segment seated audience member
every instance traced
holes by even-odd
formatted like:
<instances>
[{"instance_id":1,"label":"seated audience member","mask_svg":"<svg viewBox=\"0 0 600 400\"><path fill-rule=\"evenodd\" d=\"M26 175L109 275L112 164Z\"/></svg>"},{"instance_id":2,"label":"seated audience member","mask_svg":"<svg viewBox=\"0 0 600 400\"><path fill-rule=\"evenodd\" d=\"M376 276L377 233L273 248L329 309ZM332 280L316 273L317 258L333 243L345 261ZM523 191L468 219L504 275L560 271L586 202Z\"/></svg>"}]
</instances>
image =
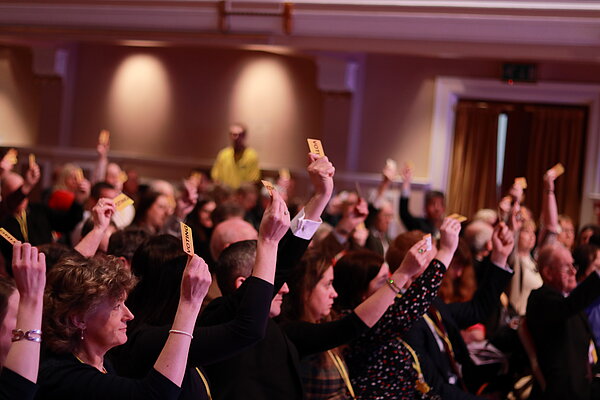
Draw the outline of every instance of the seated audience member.
<instances>
[{"instance_id":1,"label":"seated audience member","mask_svg":"<svg viewBox=\"0 0 600 400\"><path fill-rule=\"evenodd\" d=\"M327 258L332 258L337 254L343 250L354 250L363 249L368 235L365 235L364 228L359 227L365 220L369 214L368 205L365 199L360 198L354 194L348 196L348 200L344 201L341 207L341 216L334 228L321 242L318 247L323 256Z\"/></svg>"},{"instance_id":2,"label":"seated audience member","mask_svg":"<svg viewBox=\"0 0 600 400\"><path fill-rule=\"evenodd\" d=\"M477 282L479 284L485 280L486 274L489 270L483 264L483 260L488 256L492 249L492 244L493 226L486 222L481 220L474 220L465 227L464 238L469 246L472 253Z\"/></svg>"},{"instance_id":3,"label":"seated audience member","mask_svg":"<svg viewBox=\"0 0 600 400\"><path fill-rule=\"evenodd\" d=\"M482 221L487 223L492 226L494 226L498 221L498 215L497 211L490 209L481 209L477 211L473 217L473 221Z\"/></svg>"},{"instance_id":4,"label":"seated audience member","mask_svg":"<svg viewBox=\"0 0 600 400\"><path fill-rule=\"evenodd\" d=\"M394 217L393 210L391 203L383 199L376 203L378 204L369 205L369 215L365 221L365 225L369 232L366 242L364 247L377 253L383 257L388 250L390 240L387 234L390 224Z\"/></svg>"},{"instance_id":5,"label":"seated audience member","mask_svg":"<svg viewBox=\"0 0 600 400\"><path fill-rule=\"evenodd\" d=\"M153 191L150 191L142 195L138 204L137 204L135 216L131 225L131 227L143 229L147 231L151 235L159 234L164 227L171 212L171 206L169 202L169 197L161 193Z\"/></svg>"},{"instance_id":6,"label":"seated audience member","mask_svg":"<svg viewBox=\"0 0 600 400\"><path fill-rule=\"evenodd\" d=\"M302 261L294 270L290 279L290 294L286 296L284 303L285 311L283 328L294 343L302 342L299 338L307 333L302 330L311 328L311 324L327 321L337 294L333 286L336 264L322 257L318 252L306 253ZM402 287L412 276L422 273L429 261L429 255L418 250L425 247L425 240L418 243L411 249L411 253L393 275L389 276L389 270L382 257L373 252L366 250L352 251L343 256L339 262L368 266L370 262L374 267L368 267L377 274L369 283L369 289L353 311L367 326L373 327L395 301L397 292L393 286ZM340 351L336 349L301 357L307 349L298 347L301 359L300 371L307 399L349 399L356 397L350 381L347 368ZM348 314L341 319L347 318L353 314ZM329 327L334 325L329 321Z\"/></svg>"},{"instance_id":7,"label":"seated audience member","mask_svg":"<svg viewBox=\"0 0 600 400\"><path fill-rule=\"evenodd\" d=\"M532 290L542 287L543 281L538 271L536 263L532 256L532 252L536 244L535 223L531 220L524 221L518 235L517 248L514 261L512 265L514 271L514 275L511 281L509 299L512 306L519 316L524 316L526 312L527 301Z\"/></svg>"},{"instance_id":8,"label":"seated audience member","mask_svg":"<svg viewBox=\"0 0 600 400\"><path fill-rule=\"evenodd\" d=\"M244 219L250 223L257 230L259 226L263 211L264 211L258 201L259 199L259 191L257 188L255 183L243 183L236 189L234 197L235 201L244 209Z\"/></svg>"},{"instance_id":9,"label":"seated audience member","mask_svg":"<svg viewBox=\"0 0 600 400\"><path fill-rule=\"evenodd\" d=\"M46 280L44 256L28 243L22 244L18 242L13 245L13 255L12 268L15 280L14 284L6 278L0 277L0 315L1 319L0 334L0 400L29 400L33 398L37 388L36 384L39 366L43 301L45 281Z\"/></svg>"},{"instance_id":10,"label":"seated audience member","mask_svg":"<svg viewBox=\"0 0 600 400\"><path fill-rule=\"evenodd\" d=\"M114 186L106 182L97 182L91 187L90 195L86 201L84 207L84 211L82 219L73 230L70 235L71 243L74 244L78 243L85 234L84 232L82 235L82 230L85 223L89 220L92 215L91 211L100 198L105 198L114 199L119 193L114 187Z\"/></svg>"},{"instance_id":11,"label":"seated audience member","mask_svg":"<svg viewBox=\"0 0 600 400\"><path fill-rule=\"evenodd\" d=\"M217 226L222 222L227 220L231 218L236 218L243 219L244 215L244 211L242 207L236 202L231 200L227 200L223 202L218 202L215 208L211 214L211 219L213 227Z\"/></svg>"},{"instance_id":12,"label":"seated audience member","mask_svg":"<svg viewBox=\"0 0 600 400\"><path fill-rule=\"evenodd\" d=\"M246 146L246 140L247 130L245 126L239 123L229 126L229 136L231 145L219 151L211 171L211 177L214 182L218 184L223 184L236 190L242 183L249 182L257 182L260 178L260 173L258 156L255 150Z\"/></svg>"},{"instance_id":13,"label":"seated audience member","mask_svg":"<svg viewBox=\"0 0 600 400\"><path fill-rule=\"evenodd\" d=\"M476 290L477 286L473 264L473 258L469 246L462 237L459 242L453 258L442 281L439 293L440 296L445 303L462 302L471 300Z\"/></svg>"},{"instance_id":14,"label":"seated audience member","mask_svg":"<svg viewBox=\"0 0 600 400\"><path fill-rule=\"evenodd\" d=\"M588 244L591 237L595 235L596 235L600 236L600 226L595 224L586 224L581 228L578 241L578 245Z\"/></svg>"},{"instance_id":15,"label":"seated audience member","mask_svg":"<svg viewBox=\"0 0 600 400\"><path fill-rule=\"evenodd\" d=\"M475 398L468 391L475 392L481 383L480 373L471 359L465 343L459 331L475 324L487 321L491 311L499 301L500 295L513 276L507 264L507 259L513 248L514 242L513 233L503 222L495 228L492 238L492 250L485 267L490 269L486 278L478 288L471 301L466 302L445 304L439 296L434 299L431 306L423 318L416 322L406 335L406 342L414 348L419 357L427 383L443 398L453 398L462 399Z\"/></svg>"},{"instance_id":16,"label":"seated audience member","mask_svg":"<svg viewBox=\"0 0 600 400\"><path fill-rule=\"evenodd\" d=\"M194 369L230 357L263 338L273 291L273 284L279 242L289 227L289 215L281 198L275 193L272 205L268 207L259 234L256 261L252 260L253 270L243 287L226 300L232 306L237 303L237 312L230 320L218 325L207 327L195 326L192 333L195 338L192 343L188 360L188 372L184 379L180 399L206 399L211 392L200 369ZM128 302L137 317L132 325L129 341L116 352L118 372L130 377L141 377L150 369L168 334L168 322L172 320L177 302L177 282L183 270L187 256L182 250L181 241L169 235L160 235L150 239L139 248L133 257L132 270L141 280L132 293Z\"/></svg>"},{"instance_id":17,"label":"seated audience member","mask_svg":"<svg viewBox=\"0 0 600 400\"><path fill-rule=\"evenodd\" d=\"M87 398L110 399L177 399L180 393L192 332L201 303L210 282L210 277L207 266L198 256L190 257L182 278L179 303L172 326L165 344L152 369L144 378L139 380L127 379L115 375L113 367L105 357L106 351L127 341L127 322L134 318L124 302L135 281L128 269L116 257L77 258L65 259L49 273L44 304L44 340L49 353L44 357L40 370L38 399L80 399Z\"/></svg>"},{"instance_id":18,"label":"seated audience member","mask_svg":"<svg viewBox=\"0 0 600 400\"><path fill-rule=\"evenodd\" d=\"M573 252L574 264L577 270L576 278L578 282L582 281L595 271L600 269L600 247L590 244L577 246ZM591 305L586 308L586 312L588 319L594 338L596 344L600 343L600 298L594 301Z\"/></svg>"},{"instance_id":19,"label":"seated audience member","mask_svg":"<svg viewBox=\"0 0 600 400\"><path fill-rule=\"evenodd\" d=\"M213 388L213 398L218 399L276 399L302 399L302 389L297 370L298 353L296 347L285 334L283 330L270 318L267 323L266 335L264 339L234 357L205 367ZM319 224L320 217L328 202L332 193L334 168L327 158L310 154L311 160L308 170L315 192L302 212L295 217L291 224L292 235L288 234L284 240L289 250L280 252L280 257L286 257L288 261L278 263L269 316L274 317L279 315L283 296L288 290L286 282L290 271L299 260L306 249L309 241ZM219 286L225 297L216 299L205 309L200 320L201 325L210 326L226 322L232 318L235 310L227 299L246 280L252 269L253 247L243 242L232 244L221 253L216 272ZM352 330L359 329L362 323L356 320L347 327L346 332L335 338L334 343L323 341L315 351L322 351L337 345L342 336L352 334ZM318 341L313 334L307 340Z\"/></svg>"},{"instance_id":20,"label":"seated audience member","mask_svg":"<svg viewBox=\"0 0 600 400\"><path fill-rule=\"evenodd\" d=\"M211 237L210 246L211 255L214 260L218 260L221 252L231 244L243 240L253 240L257 238L257 232L251 224L240 218L230 218L216 226Z\"/></svg>"},{"instance_id":21,"label":"seated audience member","mask_svg":"<svg viewBox=\"0 0 600 400\"><path fill-rule=\"evenodd\" d=\"M405 165L401 170L401 174L403 179L399 213L402 221L405 227L408 231L415 230L420 230L432 234L435 238L439 237L439 229L443 221L445 213L445 197L443 193L438 191L428 191L425 195L425 217L423 218L413 216L409 210L409 200L411 191L412 169L409 165Z\"/></svg>"},{"instance_id":22,"label":"seated audience member","mask_svg":"<svg viewBox=\"0 0 600 400\"><path fill-rule=\"evenodd\" d=\"M568 250L572 251L575 241L575 230L574 225L572 220L569 216L565 215L559 215L558 220L560 227L557 238L558 242L564 245Z\"/></svg>"},{"instance_id":23,"label":"seated audience member","mask_svg":"<svg viewBox=\"0 0 600 400\"><path fill-rule=\"evenodd\" d=\"M593 367L596 361L592 356L595 350L589 325L583 310L595 300L600 293L600 278L598 270L593 272L577 286L575 277L576 273L570 251L562 244L545 245L538 253L538 267L544 283L542 287L531 292L527 307L527 322L536 351L539 364L545 383L544 388L536 381L532 395L545 399L587 399L597 398L599 392L593 392Z\"/></svg>"},{"instance_id":24,"label":"seated audience member","mask_svg":"<svg viewBox=\"0 0 600 400\"><path fill-rule=\"evenodd\" d=\"M56 211L60 211L65 212L69 210L74 202L84 204L90 192L90 182L84 176L80 167L71 163L69 163L62 166L55 185L51 194L48 200L48 207Z\"/></svg>"},{"instance_id":25,"label":"seated audience member","mask_svg":"<svg viewBox=\"0 0 600 400\"><path fill-rule=\"evenodd\" d=\"M145 230L130 228L113 233L110 237L108 243L107 254L121 259L129 269L130 268L133 256L142 243L149 239L150 235Z\"/></svg>"},{"instance_id":26,"label":"seated audience member","mask_svg":"<svg viewBox=\"0 0 600 400\"><path fill-rule=\"evenodd\" d=\"M196 205L186 218L185 223L191 227L193 236L194 248L198 254L202 255L211 267L214 263L210 251L210 243L214 225L210 216L216 207L216 203L210 199L204 199L198 201Z\"/></svg>"},{"instance_id":27,"label":"seated audience member","mask_svg":"<svg viewBox=\"0 0 600 400\"><path fill-rule=\"evenodd\" d=\"M69 247L62 243L49 243L37 246L39 253L44 253L46 262L46 272L50 271L58 262L61 258L67 256L71 256L77 254L77 253L74 249Z\"/></svg>"},{"instance_id":28,"label":"seated audience member","mask_svg":"<svg viewBox=\"0 0 600 400\"><path fill-rule=\"evenodd\" d=\"M334 267L334 278L333 285L339 295L334 306L342 313L355 307L379 287L387 284L397 296L379 321L369 330L356 339L350 342L343 352L349 368L350 376L357 398L366 399L394 398L399 399L438 399L438 395L427 386L413 350L404 340L406 333L411 327L429 307L438 289L445 271L457 246L460 224L454 220L447 219L441 226L441 239L439 251L426 251L425 240L420 240L408 250L405 259L423 254L427 255L427 261L422 265L429 265L421 275L421 270L407 277L406 281L392 282L387 281L389 269L380 257L368 252L349 252L338 260ZM401 286L408 287L405 292ZM393 270L398 270L398 264Z\"/></svg>"},{"instance_id":29,"label":"seated audience member","mask_svg":"<svg viewBox=\"0 0 600 400\"><path fill-rule=\"evenodd\" d=\"M29 243L35 246L54 242L53 231L68 234L82 218L83 211L82 204L87 196L78 196L77 201L73 201L67 213L53 210L42 204L29 203L27 195L22 195L19 202L10 215L5 216L0 225L19 241ZM8 198L10 194L19 191L23 193L25 186L32 187L36 185L40 177L38 165L33 165L26 173L26 180L17 174L10 172L5 175L2 181L2 193L4 198ZM0 249L6 260L12 260L12 247L6 240L0 240ZM7 262L7 268L11 264Z\"/></svg>"}]
</instances>

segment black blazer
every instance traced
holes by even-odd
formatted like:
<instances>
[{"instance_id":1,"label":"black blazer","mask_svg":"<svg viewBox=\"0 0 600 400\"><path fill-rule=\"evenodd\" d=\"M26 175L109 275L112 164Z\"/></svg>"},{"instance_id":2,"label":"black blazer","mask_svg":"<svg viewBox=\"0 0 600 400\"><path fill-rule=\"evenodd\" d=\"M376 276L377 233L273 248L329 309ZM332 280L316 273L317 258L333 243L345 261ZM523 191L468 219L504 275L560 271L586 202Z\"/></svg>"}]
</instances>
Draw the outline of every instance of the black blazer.
<instances>
[{"instance_id":1,"label":"black blazer","mask_svg":"<svg viewBox=\"0 0 600 400\"><path fill-rule=\"evenodd\" d=\"M368 328L355 314L351 314L341 320L323 324L313 324L302 322L285 324L283 328L271 319L268 320L265 338L232 358L206 366L205 370L210 380L213 399L234 399L253 400L274 399L299 400L303 398L303 390L299 370L299 359L306 355L323 351L339 346L364 332ZM273 296L286 281L291 270L301 257L308 245L309 241L298 238L290 234L285 238L287 251L279 251ZM239 305L231 295L214 299L200 316L200 324L206 326L218 324L228 320L234 316ZM288 261L279 260L280 256Z\"/></svg>"},{"instance_id":2,"label":"black blazer","mask_svg":"<svg viewBox=\"0 0 600 400\"><path fill-rule=\"evenodd\" d=\"M487 258L484 267L488 269L487 278L477 290L472 300L465 302L445 304L438 296L432 303L439 311L445 328L453 348L456 360L462 365L464 379L468 381L470 370L475 367L471 359L466 345L460 333L461 330L480 322L484 322L488 317L490 312L495 306L502 292L512 277L512 273L493 265ZM421 318L408 332L405 339L415 350L423 367L423 371L426 380L431 387L445 399L474 399L478 397L464 391L458 386L449 384L447 379L452 370L446 354L441 351L435 338L425 320Z\"/></svg>"},{"instance_id":3,"label":"black blazer","mask_svg":"<svg viewBox=\"0 0 600 400\"><path fill-rule=\"evenodd\" d=\"M409 205L409 198L401 196L399 204L399 212L401 220L405 227L408 231L417 230L422 231L426 233L434 234L436 230L435 227L428 219L414 216L410 213L408 203Z\"/></svg>"},{"instance_id":4,"label":"black blazer","mask_svg":"<svg viewBox=\"0 0 600 400\"><path fill-rule=\"evenodd\" d=\"M566 297L551 287L544 285L530 294L527 307L527 322L534 342L539 363L547 386L545 392L536 398L549 399L589 400L591 396L591 380L588 355L589 346L592 336L586 316L583 310L600 295L600 277L594 272ZM539 395L541 391L537 386L534 391Z\"/></svg>"}]
</instances>

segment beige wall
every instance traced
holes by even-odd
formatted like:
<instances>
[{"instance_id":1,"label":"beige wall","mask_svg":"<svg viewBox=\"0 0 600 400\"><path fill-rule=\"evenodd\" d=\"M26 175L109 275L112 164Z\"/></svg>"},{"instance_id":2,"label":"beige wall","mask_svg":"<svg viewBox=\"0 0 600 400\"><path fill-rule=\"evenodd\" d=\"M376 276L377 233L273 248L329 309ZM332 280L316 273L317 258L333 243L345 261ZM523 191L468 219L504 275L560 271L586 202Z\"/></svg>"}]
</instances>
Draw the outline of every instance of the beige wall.
<instances>
[{"instance_id":1,"label":"beige wall","mask_svg":"<svg viewBox=\"0 0 600 400\"><path fill-rule=\"evenodd\" d=\"M259 151L262 167L269 168L280 165L300 167L304 164L305 137L309 134L320 136L321 97L315 86L315 67L308 58L287 57L261 52L207 49L138 48L105 46L86 46L79 49L72 137L70 143L77 147L93 147L101 127L111 130L112 150L128 154L141 154L153 157L173 157L212 161L219 149L228 144L227 127L232 121L242 121L249 126L248 144ZM126 78L135 82L127 84Z\"/></svg>"},{"instance_id":2,"label":"beige wall","mask_svg":"<svg viewBox=\"0 0 600 400\"><path fill-rule=\"evenodd\" d=\"M226 130L230 121L241 120L249 125L249 144L259 151L263 168L286 166L296 170L305 167L306 137L323 137L327 154L342 172L347 162L347 137L352 101L350 94L323 94L317 89L316 66L310 57L281 55L254 51L196 48L139 48L89 44L80 46L75 54L74 100L69 137L63 138L69 147L93 150L100 128L109 128L112 133L112 150L128 164L127 158L139 155L153 159L161 158L178 162L177 172L146 163L146 172L172 179L190 164L209 165L219 149L227 144ZM499 75L501 62L485 60L445 59L376 54L366 56L359 158L355 172L378 173L387 157L400 161L411 160L416 164L416 178L428 179L431 119L434 99L434 78L439 75L494 79ZM31 60L27 49L0 50L0 115L3 143L27 146L57 146L61 91L59 78L39 80L31 71ZM583 82L598 83L597 64L541 63L538 69L539 81Z\"/></svg>"},{"instance_id":3,"label":"beige wall","mask_svg":"<svg viewBox=\"0 0 600 400\"><path fill-rule=\"evenodd\" d=\"M37 143L39 120L39 99L36 79L32 72L32 61L31 54L28 50L21 48L0 48L0 146L10 145L15 146L28 146Z\"/></svg>"}]
</instances>

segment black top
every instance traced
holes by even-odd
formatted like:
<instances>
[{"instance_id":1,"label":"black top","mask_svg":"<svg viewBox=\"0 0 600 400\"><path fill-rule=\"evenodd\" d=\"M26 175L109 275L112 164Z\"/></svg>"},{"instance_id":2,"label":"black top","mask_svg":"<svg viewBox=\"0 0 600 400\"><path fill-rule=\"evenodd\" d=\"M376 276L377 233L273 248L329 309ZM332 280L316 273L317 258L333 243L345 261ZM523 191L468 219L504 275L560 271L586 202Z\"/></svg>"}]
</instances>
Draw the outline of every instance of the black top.
<instances>
[{"instance_id":1,"label":"black top","mask_svg":"<svg viewBox=\"0 0 600 400\"><path fill-rule=\"evenodd\" d=\"M219 325L207 327L196 326L193 333L194 338L191 343L188 359L188 370L182 384L182 390L179 400L199 400L208 398L204 384L196 368L208 364L231 357L250 345L263 338L266 329L269 307L273 291L273 285L261 279L254 277L249 277L236 292L230 295L239 302L238 312L234 315L232 319ZM127 343L114 349L110 354L118 373L123 376L134 378L140 378L144 376L151 370L169 335L170 326L156 326L142 325L129 335Z\"/></svg>"},{"instance_id":2,"label":"black top","mask_svg":"<svg viewBox=\"0 0 600 400\"><path fill-rule=\"evenodd\" d=\"M409 198L402 196L400 199L399 208L399 212L401 220L405 227L408 231L417 230L422 231L426 233L435 234L437 230L433 223L429 220L425 218L416 217L411 214L409 210Z\"/></svg>"},{"instance_id":3,"label":"black top","mask_svg":"<svg viewBox=\"0 0 600 400\"><path fill-rule=\"evenodd\" d=\"M35 246L54 242L52 232L55 231L66 234L72 230L83 217L83 209L81 205L74 201L68 212L62 212L53 210L46 206L41 204L29 204L26 215L27 223L28 242ZM19 241L25 242L25 239L21 231L20 226L16 218L12 215L6 215L0 223L0 226L3 227ZM12 246L4 239L0 241L0 249L6 260L12 260ZM12 275L11 262L6 263L7 272Z\"/></svg>"},{"instance_id":4,"label":"black top","mask_svg":"<svg viewBox=\"0 0 600 400\"><path fill-rule=\"evenodd\" d=\"M76 359L72 354L56 355L48 355L42 361L38 380L39 389L35 399L40 400L136 400L174 400L178 398L180 392L180 388L153 368L144 379L136 379L124 378L117 375L109 361L105 360L104 365L108 373L104 374L95 368Z\"/></svg>"},{"instance_id":5,"label":"black top","mask_svg":"<svg viewBox=\"0 0 600 400\"><path fill-rule=\"evenodd\" d=\"M483 268L487 269L487 276L470 301L446 304L438 297L431 303L439 312L457 361L462 365L464 377L468 384L469 374L475 366L469 355L469 351L459 331L486 320L498 301L502 292L510 281L513 273L493 265L486 257ZM441 351L435 337L425 320L421 318L406 334L406 341L412 346L419 356L426 380L444 399L471 399L476 397L462 390L459 386L448 383L452 369L449 359L445 353ZM427 312L431 318L432 309Z\"/></svg>"},{"instance_id":6,"label":"black top","mask_svg":"<svg viewBox=\"0 0 600 400\"><path fill-rule=\"evenodd\" d=\"M340 345L361 334L367 327L354 313L344 319L326 324L295 323L286 325L285 331L271 319L268 320L265 338L232 358L207 366L206 370L211 382L211 388L214 399L242 399L246 400L281 399L291 400L303 398L303 391L299 373L299 356L323 351ZM296 237L289 231L280 243L278 257L273 296L277 293L288 278L291 270L302 256L310 241ZM240 305L239 300L232 296L225 296L212 301L200 316L200 324L204 326L213 326L227 321L235 316Z\"/></svg>"},{"instance_id":7,"label":"black top","mask_svg":"<svg viewBox=\"0 0 600 400\"><path fill-rule=\"evenodd\" d=\"M554 289L546 285L531 292L528 300L526 316L529 329L535 346L539 364L547 386L541 398L546 399L571 399L575 400L591 398L591 371L588 356L588 352L592 337L587 318L583 310L600 295L600 277L595 271L566 297Z\"/></svg>"},{"instance_id":8,"label":"black top","mask_svg":"<svg viewBox=\"0 0 600 400\"><path fill-rule=\"evenodd\" d=\"M0 400L13 400L17 399L22 400L29 400L33 399L37 389L37 385L34 383L7 368L3 368L0 374Z\"/></svg>"}]
</instances>

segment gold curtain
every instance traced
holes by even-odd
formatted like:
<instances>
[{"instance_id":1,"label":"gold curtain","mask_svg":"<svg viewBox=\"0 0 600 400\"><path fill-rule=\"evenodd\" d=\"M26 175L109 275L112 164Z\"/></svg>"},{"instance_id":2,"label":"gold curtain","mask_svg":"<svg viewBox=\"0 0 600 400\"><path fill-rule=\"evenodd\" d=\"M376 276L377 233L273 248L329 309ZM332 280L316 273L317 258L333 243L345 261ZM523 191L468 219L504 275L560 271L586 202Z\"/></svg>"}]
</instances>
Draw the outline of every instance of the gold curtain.
<instances>
[{"instance_id":1,"label":"gold curtain","mask_svg":"<svg viewBox=\"0 0 600 400\"><path fill-rule=\"evenodd\" d=\"M470 218L480 208L495 208L496 200L496 166L498 117L501 111L501 107L488 103L461 100L457 106L456 111L452 163L450 174L450 184L448 194L447 209L449 213L457 212Z\"/></svg>"},{"instance_id":2,"label":"gold curtain","mask_svg":"<svg viewBox=\"0 0 600 400\"><path fill-rule=\"evenodd\" d=\"M526 106L525 111L531 114L531 126L528 145L524 143L527 147L528 160L526 174L528 185L526 192L526 205L531 208L535 216L540 216L543 192L543 173L559 161L565 168L565 174L556 180L555 191L559 212L570 216L576 224L579 219L583 171L583 166L585 155L585 139L587 112L584 107L566 107L542 105ZM507 158L511 149L507 148Z\"/></svg>"}]
</instances>

